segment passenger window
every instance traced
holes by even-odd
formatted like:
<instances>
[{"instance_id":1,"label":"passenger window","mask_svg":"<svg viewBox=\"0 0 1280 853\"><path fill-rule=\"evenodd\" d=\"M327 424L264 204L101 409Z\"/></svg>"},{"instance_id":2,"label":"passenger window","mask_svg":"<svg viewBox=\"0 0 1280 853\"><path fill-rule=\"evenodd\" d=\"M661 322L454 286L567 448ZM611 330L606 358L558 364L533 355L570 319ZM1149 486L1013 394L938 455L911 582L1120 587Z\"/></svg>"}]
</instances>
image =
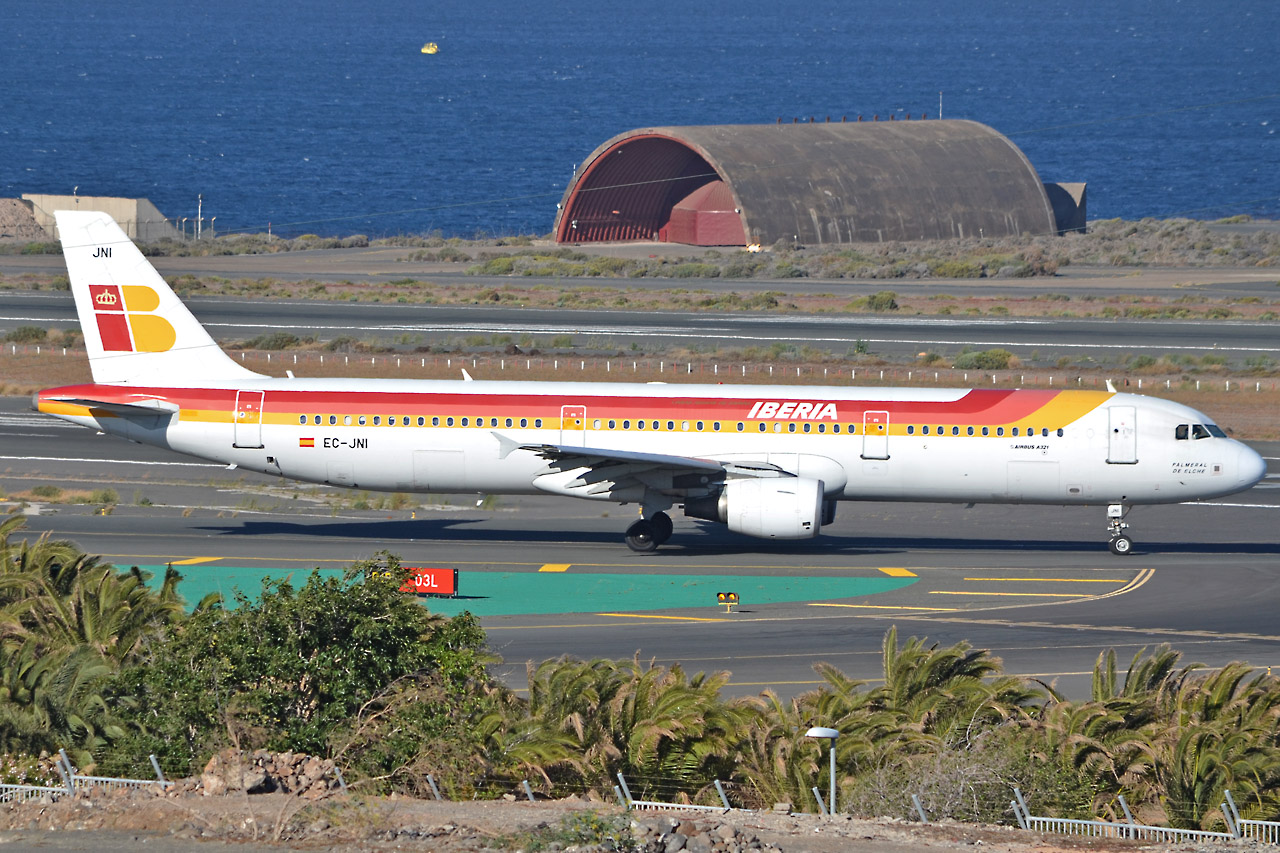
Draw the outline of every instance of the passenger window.
<instances>
[{"instance_id":1,"label":"passenger window","mask_svg":"<svg viewBox=\"0 0 1280 853\"><path fill-rule=\"evenodd\" d=\"M301 425L305 425L307 422L307 416L301 414L299 422Z\"/></svg>"},{"instance_id":2,"label":"passenger window","mask_svg":"<svg viewBox=\"0 0 1280 853\"><path fill-rule=\"evenodd\" d=\"M1180 424L1175 427L1175 440L1187 440L1189 436L1189 425L1185 424Z\"/></svg>"},{"instance_id":3,"label":"passenger window","mask_svg":"<svg viewBox=\"0 0 1280 853\"><path fill-rule=\"evenodd\" d=\"M352 416L346 415L343 419L344 425L352 425Z\"/></svg>"},{"instance_id":4,"label":"passenger window","mask_svg":"<svg viewBox=\"0 0 1280 853\"><path fill-rule=\"evenodd\" d=\"M509 428L513 426L513 418L506 418L504 424L505 422L505 427Z\"/></svg>"},{"instance_id":5,"label":"passenger window","mask_svg":"<svg viewBox=\"0 0 1280 853\"><path fill-rule=\"evenodd\" d=\"M313 423L316 425L320 425L322 421L322 417L316 414L313 419Z\"/></svg>"},{"instance_id":6,"label":"passenger window","mask_svg":"<svg viewBox=\"0 0 1280 853\"><path fill-rule=\"evenodd\" d=\"M373 425L380 425L380 416L374 416L372 421Z\"/></svg>"},{"instance_id":7,"label":"passenger window","mask_svg":"<svg viewBox=\"0 0 1280 853\"><path fill-rule=\"evenodd\" d=\"M922 434L925 435L929 435L930 433L930 426L926 425L922 427Z\"/></svg>"},{"instance_id":8,"label":"passenger window","mask_svg":"<svg viewBox=\"0 0 1280 853\"><path fill-rule=\"evenodd\" d=\"M821 422L818 426L818 431L820 434L826 432L826 424Z\"/></svg>"},{"instance_id":9,"label":"passenger window","mask_svg":"<svg viewBox=\"0 0 1280 853\"><path fill-rule=\"evenodd\" d=\"M612 430L616 429L616 421L611 418L608 422L608 429Z\"/></svg>"},{"instance_id":10,"label":"passenger window","mask_svg":"<svg viewBox=\"0 0 1280 853\"><path fill-rule=\"evenodd\" d=\"M745 428L744 422L737 422L736 428L738 432L743 432Z\"/></svg>"},{"instance_id":11,"label":"passenger window","mask_svg":"<svg viewBox=\"0 0 1280 853\"><path fill-rule=\"evenodd\" d=\"M521 418L519 424L521 428L526 428L528 424L527 418Z\"/></svg>"},{"instance_id":12,"label":"passenger window","mask_svg":"<svg viewBox=\"0 0 1280 853\"><path fill-rule=\"evenodd\" d=\"M1193 440L1197 440L1209 438L1210 434L1204 426L1200 424L1192 425L1192 436Z\"/></svg>"},{"instance_id":13,"label":"passenger window","mask_svg":"<svg viewBox=\"0 0 1280 853\"><path fill-rule=\"evenodd\" d=\"M1002 427L998 427L996 431L996 435L999 436L1003 436L1004 434L1004 428Z\"/></svg>"},{"instance_id":14,"label":"passenger window","mask_svg":"<svg viewBox=\"0 0 1280 853\"><path fill-rule=\"evenodd\" d=\"M837 423L838 424L833 424L833 432L838 434L839 432L840 434L841 429L840 425Z\"/></svg>"},{"instance_id":15,"label":"passenger window","mask_svg":"<svg viewBox=\"0 0 1280 853\"><path fill-rule=\"evenodd\" d=\"M645 422L642 420L638 420L637 423L637 427L640 431L645 429Z\"/></svg>"},{"instance_id":16,"label":"passenger window","mask_svg":"<svg viewBox=\"0 0 1280 853\"><path fill-rule=\"evenodd\" d=\"M721 427L721 423L717 421L713 423L713 431L720 431Z\"/></svg>"},{"instance_id":17,"label":"passenger window","mask_svg":"<svg viewBox=\"0 0 1280 853\"><path fill-rule=\"evenodd\" d=\"M599 430L601 427L601 419L593 419L593 429Z\"/></svg>"},{"instance_id":18,"label":"passenger window","mask_svg":"<svg viewBox=\"0 0 1280 853\"><path fill-rule=\"evenodd\" d=\"M446 425L450 427L454 426L455 421L453 417L448 417L446 420Z\"/></svg>"},{"instance_id":19,"label":"passenger window","mask_svg":"<svg viewBox=\"0 0 1280 853\"><path fill-rule=\"evenodd\" d=\"M651 428L656 431L660 428L660 422L656 420L651 422ZM669 429L671 428L669 424Z\"/></svg>"},{"instance_id":20,"label":"passenger window","mask_svg":"<svg viewBox=\"0 0 1280 853\"><path fill-rule=\"evenodd\" d=\"M329 425L336 425L337 421L336 415L329 415Z\"/></svg>"},{"instance_id":21,"label":"passenger window","mask_svg":"<svg viewBox=\"0 0 1280 853\"><path fill-rule=\"evenodd\" d=\"M1012 429L1011 434L1014 438L1015 437L1019 436L1019 428L1015 427L1013 428Z\"/></svg>"},{"instance_id":22,"label":"passenger window","mask_svg":"<svg viewBox=\"0 0 1280 853\"><path fill-rule=\"evenodd\" d=\"M1048 428L1042 428L1042 437L1048 437L1049 433L1049 432Z\"/></svg>"},{"instance_id":23,"label":"passenger window","mask_svg":"<svg viewBox=\"0 0 1280 853\"><path fill-rule=\"evenodd\" d=\"M914 426L910 425L906 428L906 432L909 436L914 434Z\"/></svg>"},{"instance_id":24,"label":"passenger window","mask_svg":"<svg viewBox=\"0 0 1280 853\"><path fill-rule=\"evenodd\" d=\"M469 418L465 417L462 417L460 423L461 426L465 427L469 426Z\"/></svg>"},{"instance_id":25,"label":"passenger window","mask_svg":"<svg viewBox=\"0 0 1280 853\"><path fill-rule=\"evenodd\" d=\"M698 421L696 424L696 431L704 431L704 422Z\"/></svg>"},{"instance_id":26,"label":"passenger window","mask_svg":"<svg viewBox=\"0 0 1280 853\"><path fill-rule=\"evenodd\" d=\"M499 423L499 419L495 417L490 417L490 427L498 427Z\"/></svg>"},{"instance_id":27,"label":"passenger window","mask_svg":"<svg viewBox=\"0 0 1280 853\"><path fill-rule=\"evenodd\" d=\"M807 422L803 424L803 432L807 433L811 432L811 424Z\"/></svg>"},{"instance_id":28,"label":"passenger window","mask_svg":"<svg viewBox=\"0 0 1280 853\"><path fill-rule=\"evenodd\" d=\"M623 420L622 425L623 430L628 430L631 428L631 424L630 420Z\"/></svg>"},{"instance_id":29,"label":"passenger window","mask_svg":"<svg viewBox=\"0 0 1280 853\"><path fill-rule=\"evenodd\" d=\"M410 426L411 420L409 416L404 416L402 419L402 426ZM419 418L419 425L422 425L424 422L423 418Z\"/></svg>"},{"instance_id":30,"label":"passenger window","mask_svg":"<svg viewBox=\"0 0 1280 853\"><path fill-rule=\"evenodd\" d=\"M989 434L989 428L984 426L981 431L983 436L988 436Z\"/></svg>"},{"instance_id":31,"label":"passenger window","mask_svg":"<svg viewBox=\"0 0 1280 853\"><path fill-rule=\"evenodd\" d=\"M959 427L957 426L953 426L951 432L953 436L958 436L959 434Z\"/></svg>"},{"instance_id":32,"label":"passenger window","mask_svg":"<svg viewBox=\"0 0 1280 853\"><path fill-rule=\"evenodd\" d=\"M543 420L540 418L536 418L534 422L534 426L538 429L542 428L543 424Z\"/></svg>"},{"instance_id":33,"label":"passenger window","mask_svg":"<svg viewBox=\"0 0 1280 853\"><path fill-rule=\"evenodd\" d=\"M758 424L758 431L764 433L767 429L767 425L762 422Z\"/></svg>"},{"instance_id":34,"label":"passenger window","mask_svg":"<svg viewBox=\"0 0 1280 853\"><path fill-rule=\"evenodd\" d=\"M1057 428L1056 433L1057 437L1063 437L1064 435L1064 430L1061 428Z\"/></svg>"},{"instance_id":35,"label":"passenger window","mask_svg":"<svg viewBox=\"0 0 1280 853\"><path fill-rule=\"evenodd\" d=\"M668 431L674 431L675 426L673 421L668 421L666 427Z\"/></svg>"},{"instance_id":36,"label":"passenger window","mask_svg":"<svg viewBox=\"0 0 1280 853\"><path fill-rule=\"evenodd\" d=\"M773 425L775 433L782 433L782 424L779 422L775 422Z\"/></svg>"},{"instance_id":37,"label":"passenger window","mask_svg":"<svg viewBox=\"0 0 1280 853\"><path fill-rule=\"evenodd\" d=\"M969 428L968 426L966 431L968 436L973 436L975 431L974 427L970 426Z\"/></svg>"}]
</instances>

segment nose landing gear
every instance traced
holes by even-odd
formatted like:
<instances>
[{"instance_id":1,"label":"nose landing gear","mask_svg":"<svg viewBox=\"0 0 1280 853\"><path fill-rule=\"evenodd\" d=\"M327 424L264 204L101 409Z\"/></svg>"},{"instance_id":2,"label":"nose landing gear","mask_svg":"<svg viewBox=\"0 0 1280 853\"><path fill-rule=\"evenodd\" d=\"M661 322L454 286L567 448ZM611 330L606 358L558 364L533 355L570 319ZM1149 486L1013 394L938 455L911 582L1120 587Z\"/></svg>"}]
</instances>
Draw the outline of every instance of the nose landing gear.
<instances>
[{"instance_id":1,"label":"nose landing gear","mask_svg":"<svg viewBox=\"0 0 1280 853\"><path fill-rule=\"evenodd\" d=\"M1109 541L1109 550L1114 554L1123 556L1132 553L1133 541L1124 531L1130 526L1124 520L1130 508L1123 504L1110 504L1107 510Z\"/></svg>"},{"instance_id":2,"label":"nose landing gear","mask_svg":"<svg viewBox=\"0 0 1280 853\"><path fill-rule=\"evenodd\" d=\"M673 522L667 513L659 511L637 521L629 526L624 536L624 541L634 551L642 553L651 552L669 539L673 531Z\"/></svg>"}]
</instances>

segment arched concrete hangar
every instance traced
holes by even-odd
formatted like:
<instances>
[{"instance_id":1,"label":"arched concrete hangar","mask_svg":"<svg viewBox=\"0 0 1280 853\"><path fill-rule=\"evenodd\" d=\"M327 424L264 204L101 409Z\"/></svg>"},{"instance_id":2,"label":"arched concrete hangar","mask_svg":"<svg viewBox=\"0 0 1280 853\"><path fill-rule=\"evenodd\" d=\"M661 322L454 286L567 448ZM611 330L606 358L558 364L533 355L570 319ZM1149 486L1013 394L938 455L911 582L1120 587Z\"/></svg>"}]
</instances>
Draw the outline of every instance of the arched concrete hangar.
<instances>
[{"instance_id":1,"label":"arched concrete hangar","mask_svg":"<svg viewBox=\"0 0 1280 853\"><path fill-rule=\"evenodd\" d=\"M707 246L769 245L780 239L819 244L1055 233L1083 225L1083 185L1044 185L1030 162L1011 141L984 124L962 120L855 122L646 128L624 132L599 146L578 170L560 205L555 228L557 243L658 241Z\"/></svg>"}]
</instances>

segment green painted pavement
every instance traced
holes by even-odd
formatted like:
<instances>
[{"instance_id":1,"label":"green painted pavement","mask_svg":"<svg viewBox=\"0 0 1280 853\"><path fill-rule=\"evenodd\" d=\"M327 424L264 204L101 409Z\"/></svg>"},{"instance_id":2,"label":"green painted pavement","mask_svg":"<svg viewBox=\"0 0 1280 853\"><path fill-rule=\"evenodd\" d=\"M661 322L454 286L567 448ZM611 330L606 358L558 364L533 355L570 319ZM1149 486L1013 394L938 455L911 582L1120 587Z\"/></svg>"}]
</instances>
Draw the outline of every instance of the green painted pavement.
<instances>
[{"instance_id":1,"label":"green painted pavement","mask_svg":"<svg viewBox=\"0 0 1280 853\"><path fill-rule=\"evenodd\" d=\"M571 570L563 573L463 571L459 573L460 598L423 598L424 604L433 612L451 616L466 610L480 616L599 612L623 612L695 608L715 611L717 592L730 591L740 594L740 609L760 604L859 598L893 591L914 583L918 578L799 576L670 575L606 573L576 573ZM310 570L231 567L212 564L178 567L184 577L178 589L190 604L211 592L221 592L229 601L237 589L255 598L264 577L279 578L292 575L295 586L303 585ZM158 586L165 567L142 567L154 574L151 585ZM318 569L325 575L341 576L342 569Z\"/></svg>"}]
</instances>

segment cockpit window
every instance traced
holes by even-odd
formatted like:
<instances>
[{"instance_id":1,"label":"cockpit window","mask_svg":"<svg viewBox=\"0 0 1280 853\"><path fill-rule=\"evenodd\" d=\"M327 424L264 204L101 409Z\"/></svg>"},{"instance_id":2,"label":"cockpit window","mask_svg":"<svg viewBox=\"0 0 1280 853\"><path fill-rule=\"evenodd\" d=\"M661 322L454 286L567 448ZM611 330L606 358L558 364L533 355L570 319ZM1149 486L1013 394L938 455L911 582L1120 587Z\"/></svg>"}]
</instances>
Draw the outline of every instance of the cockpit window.
<instances>
[{"instance_id":1,"label":"cockpit window","mask_svg":"<svg viewBox=\"0 0 1280 853\"><path fill-rule=\"evenodd\" d=\"M1227 437L1225 433L1221 428L1214 424L1207 424L1206 427L1213 437L1221 438L1225 438Z\"/></svg>"},{"instance_id":2,"label":"cockpit window","mask_svg":"<svg viewBox=\"0 0 1280 853\"><path fill-rule=\"evenodd\" d=\"M1210 437L1210 432L1204 425L1198 424L1194 424L1192 427L1192 435L1193 439L1198 440L1208 438Z\"/></svg>"},{"instance_id":3,"label":"cockpit window","mask_svg":"<svg viewBox=\"0 0 1280 853\"><path fill-rule=\"evenodd\" d=\"M1189 436L1189 425L1185 424L1180 424L1175 427L1175 440L1187 440Z\"/></svg>"}]
</instances>

